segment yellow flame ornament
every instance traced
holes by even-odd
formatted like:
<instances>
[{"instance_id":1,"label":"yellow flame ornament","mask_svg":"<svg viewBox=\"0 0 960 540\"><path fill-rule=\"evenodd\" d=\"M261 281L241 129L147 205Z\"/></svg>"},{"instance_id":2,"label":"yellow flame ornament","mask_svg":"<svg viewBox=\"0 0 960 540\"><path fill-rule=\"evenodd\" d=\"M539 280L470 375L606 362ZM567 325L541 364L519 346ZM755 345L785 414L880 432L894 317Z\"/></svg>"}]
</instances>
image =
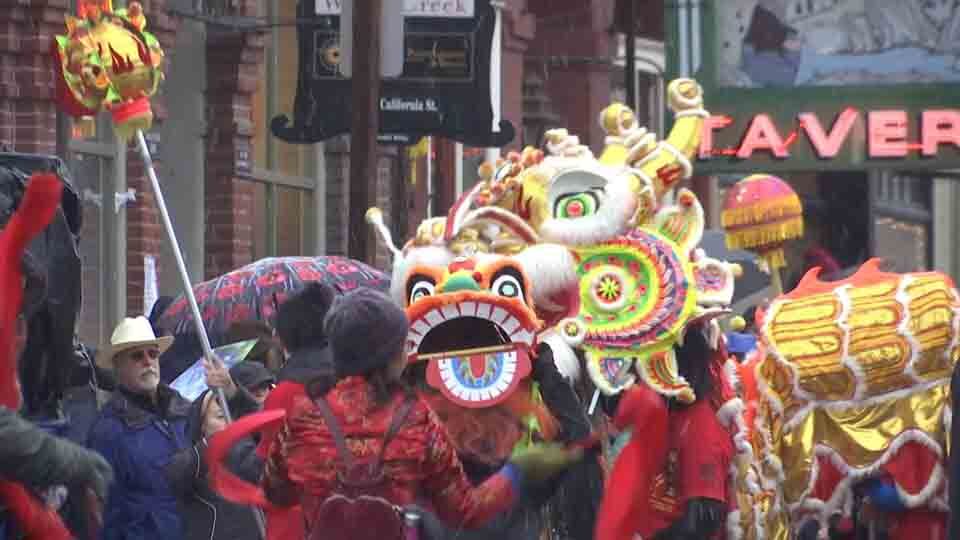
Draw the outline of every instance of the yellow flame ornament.
<instances>
[{"instance_id":1,"label":"yellow flame ornament","mask_svg":"<svg viewBox=\"0 0 960 540\"><path fill-rule=\"evenodd\" d=\"M77 17L66 15L67 34L55 36L52 51L56 64L57 100L63 111L75 117L92 116L105 109L111 112L116 133L124 140L129 140L137 130L148 130L152 124L153 115L149 98L155 93L162 78L163 52L157 39L145 30L147 22L140 2L131 2L126 9L113 9L111 0L81 0Z\"/></svg>"}]
</instances>

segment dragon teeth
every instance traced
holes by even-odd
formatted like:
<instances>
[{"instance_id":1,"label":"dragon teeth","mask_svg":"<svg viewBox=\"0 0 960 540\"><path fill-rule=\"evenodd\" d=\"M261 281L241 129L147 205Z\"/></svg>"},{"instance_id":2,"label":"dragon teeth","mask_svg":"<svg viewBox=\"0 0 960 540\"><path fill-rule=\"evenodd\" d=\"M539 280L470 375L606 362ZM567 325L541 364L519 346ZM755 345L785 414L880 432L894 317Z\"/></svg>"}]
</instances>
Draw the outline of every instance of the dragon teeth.
<instances>
[{"instance_id":1,"label":"dragon teeth","mask_svg":"<svg viewBox=\"0 0 960 540\"><path fill-rule=\"evenodd\" d=\"M481 318L490 319L491 310L492 310L493 305L480 303L477 306L476 316Z\"/></svg>"},{"instance_id":2,"label":"dragon teeth","mask_svg":"<svg viewBox=\"0 0 960 540\"><path fill-rule=\"evenodd\" d=\"M434 309L426 314L424 317L431 327L437 326L445 320L442 314L439 310Z\"/></svg>"},{"instance_id":3,"label":"dragon teeth","mask_svg":"<svg viewBox=\"0 0 960 540\"><path fill-rule=\"evenodd\" d=\"M444 318L448 320L460 317L460 311L455 303L450 305L446 305L442 307L442 314Z\"/></svg>"},{"instance_id":4,"label":"dragon teeth","mask_svg":"<svg viewBox=\"0 0 960 540\"><path fill-rule=\"evenodd\" d=\"M477 312L477 303L473 302L465 302L460 305L460 312L463 316L468 317L472 317L476 316Z\"/></svg>"}]
</instances>

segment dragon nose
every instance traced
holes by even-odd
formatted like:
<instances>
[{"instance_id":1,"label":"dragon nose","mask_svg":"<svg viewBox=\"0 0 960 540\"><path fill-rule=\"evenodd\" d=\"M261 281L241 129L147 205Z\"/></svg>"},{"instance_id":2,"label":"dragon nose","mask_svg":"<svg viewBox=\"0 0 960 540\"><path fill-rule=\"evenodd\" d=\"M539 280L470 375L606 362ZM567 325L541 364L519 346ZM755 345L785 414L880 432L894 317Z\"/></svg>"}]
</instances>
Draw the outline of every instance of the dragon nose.
<instances>
[{"instance_id":1,"label":"dragon nose","mask_svg":"<svg viewBox=\"0 0 960 540\"><path fill-rule=\"evenodd\" d=\"M480 291L478 274L466 271L459 271L450 275L439 287L439 292L444 293L449 293L468 290L475 291Z\"/></svg>"}]
</instances>

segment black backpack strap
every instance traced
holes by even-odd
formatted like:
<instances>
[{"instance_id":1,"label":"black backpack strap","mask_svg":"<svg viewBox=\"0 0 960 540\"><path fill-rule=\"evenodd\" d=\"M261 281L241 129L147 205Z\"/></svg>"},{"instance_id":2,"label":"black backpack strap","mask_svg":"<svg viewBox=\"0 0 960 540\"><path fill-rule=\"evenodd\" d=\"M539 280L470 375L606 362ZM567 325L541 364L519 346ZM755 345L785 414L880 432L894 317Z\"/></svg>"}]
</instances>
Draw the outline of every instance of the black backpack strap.
<instances>
[{"instance_id":1,"label":"black backpack strap","mask_svg":"<svg viewBox=\"0 0 960 540\"><path fill-rule=\"evenodd\" d=\"M392 418L389 426L383 440L377 463L378 468L382 465L384 458L387 446L398 433L405 423L416 402L416 397L413 395L408 395Z\"/></svg>"},{"instance_id":2,"label":"black backpack strap","mask_svg":"<svg viewBox=\"0 0 960 540\"><path fill-rule=\"evenodd\" d=\"M321 398L314 400L318 410L323 417L334 439L339 456L345 466L350 467L353 462L353 457L347 448L346 444L346 440L342 430L340 424L325 398Z\"/></svg>"}]
</instances>

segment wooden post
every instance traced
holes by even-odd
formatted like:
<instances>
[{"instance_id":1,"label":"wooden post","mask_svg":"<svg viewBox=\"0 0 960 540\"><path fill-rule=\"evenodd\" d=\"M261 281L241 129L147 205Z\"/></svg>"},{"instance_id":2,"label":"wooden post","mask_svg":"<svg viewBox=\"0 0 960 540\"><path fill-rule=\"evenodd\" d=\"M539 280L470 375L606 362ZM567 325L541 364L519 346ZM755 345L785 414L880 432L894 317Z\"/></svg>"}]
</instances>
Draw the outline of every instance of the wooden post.
<instances>
[{"instance_id":1,"label":"wooden post","mask_svg":"<svg viewBox=\"0 0 960 540\"><path fill-rule=\"evenodd\" d=\"M632 110L636 113L638 107L637 98L636 71L636 0L627 0L625 28L625 82L626 104Z\"/></svg>"},{"instance_id":2,"label":"wooden post","mask_svg":"<svg viewBox=\"0 0 960 540\"><path fill-rule=\"evenodd\" d=\"M365 217L367 209L375 204L377 180L377 137L379 130L380 60L380 27L382 0L354 0L352 26L353 41L352 54L352 118L350 156L349 227L348 254L351 258L370 263L374 260L374 245L371 228L366 224Z\"/></svg>"}]
</instances>

